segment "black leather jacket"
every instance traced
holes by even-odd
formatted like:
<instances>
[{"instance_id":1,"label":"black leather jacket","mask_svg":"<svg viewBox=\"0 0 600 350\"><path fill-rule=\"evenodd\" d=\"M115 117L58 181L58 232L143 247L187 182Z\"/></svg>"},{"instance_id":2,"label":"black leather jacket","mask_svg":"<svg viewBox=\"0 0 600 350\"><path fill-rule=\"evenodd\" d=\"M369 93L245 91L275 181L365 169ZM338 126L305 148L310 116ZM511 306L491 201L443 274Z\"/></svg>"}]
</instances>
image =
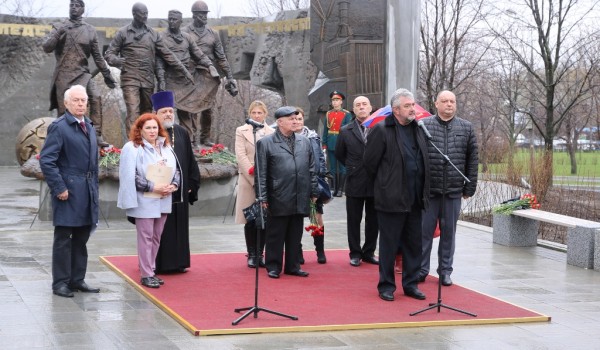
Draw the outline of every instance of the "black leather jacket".
<instances>
[{"instance_id":1,"label":"black leather jacket","mask_svg":"<svg viewBox=\"0 0 600 350\"><path fill-rule=\"evenodd\" d=\"M434 115L423 119L423 122L431 134L434 143L455 165L471 182L467 183L461 175L449 164L443 158L428 141L428 150L431 168L431 196L439 195L443 194L444 186L444 175L446 175L446 194L452 198L458 198L464 195L469 197L473 196L476 190L478 171L478 149L476 137L472 124L468 121L455 116L450 121L446 122Z\"/></svg>"},{"instance_id":2,"label":"black leather jacket","mask_svg":"<svg viewBox=\"0 0 600 350\"><path fill-rule=\"evenodd\" d=\"M296 134L293 154L278 131L259 140L256 145L257 165L255 172L255 184L256 198L261 202L268 202L268 209L271 216L283 216L300 214L308 216L310 197L318 197L317 177L314 158L310 140L301 135Z\"/></svg>"}]
</instances>

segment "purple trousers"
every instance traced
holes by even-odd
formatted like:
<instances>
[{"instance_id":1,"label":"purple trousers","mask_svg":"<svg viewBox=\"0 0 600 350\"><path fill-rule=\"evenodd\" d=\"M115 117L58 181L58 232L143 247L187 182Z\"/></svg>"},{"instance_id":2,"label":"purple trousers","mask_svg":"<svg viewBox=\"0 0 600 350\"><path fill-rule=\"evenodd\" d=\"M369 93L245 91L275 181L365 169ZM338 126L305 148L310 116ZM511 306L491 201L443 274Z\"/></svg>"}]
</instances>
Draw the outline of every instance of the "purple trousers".
<instances>
[{"instance_id":1,"label":"purple trousers","mask_svg":"<svg viewBox=\"0 0 600 350\"><path fill-rule=\"evenodd\" d=\"M139 266L142 278L154 276L155 261L159 249L161 236L167 216L167 214L162 214L160 218L136 218L137 244Z\"/></svg>"}]
</instances>

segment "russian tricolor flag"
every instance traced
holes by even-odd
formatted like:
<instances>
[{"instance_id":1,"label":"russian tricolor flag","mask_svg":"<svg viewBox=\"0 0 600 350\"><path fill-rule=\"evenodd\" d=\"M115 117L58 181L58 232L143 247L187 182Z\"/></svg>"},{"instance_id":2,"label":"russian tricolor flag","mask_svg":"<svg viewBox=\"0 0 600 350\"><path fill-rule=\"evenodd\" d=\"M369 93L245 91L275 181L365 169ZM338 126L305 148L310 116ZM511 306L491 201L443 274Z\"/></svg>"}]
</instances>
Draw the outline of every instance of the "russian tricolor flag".
<instances>
[{"instance_id":1,"label":"russian tricolor flag","mask_svg":"<svg viewBox=\"0 0 600 350\"><path fill-rule=\"evenodd\" d=\"M386 106L379 109L370 115L362 124L366 127L371 128L384 119L392 114L392 109L390 105L386 105ZM431 115L430 113L419 105L415 103L416 117L417 120L424 118Z\"/></svg>"}]
</instances>

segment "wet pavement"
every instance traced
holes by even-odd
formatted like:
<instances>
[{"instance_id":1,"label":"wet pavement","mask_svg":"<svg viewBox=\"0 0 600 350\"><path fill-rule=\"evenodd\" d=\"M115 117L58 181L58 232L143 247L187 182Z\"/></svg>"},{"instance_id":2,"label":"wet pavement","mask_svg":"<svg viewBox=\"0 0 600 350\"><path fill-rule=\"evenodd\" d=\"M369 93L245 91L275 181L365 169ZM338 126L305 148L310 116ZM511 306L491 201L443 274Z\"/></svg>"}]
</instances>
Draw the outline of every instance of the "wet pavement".
<instances>
[{"instance_id":1,"label":"wet pavement","mask_svg":"<svg viewBox=\"0 0 600 350\"><path fill-rule=\"evenodd\" d=\"M460 222L458 231L453 280L461 285L553 317L549 323L428 327L393 329L234 335L195 337L136 291L97 259L103 255L136 255L135 230L126 220L103 220L88 244L89 256L87 283L102 288L99 294L76 293L74 298L60 298L51 293L51 267L52 223L36 220L30 228L39 203L39 181L22 177L16 167L0 167L0 282L0 349L299 349L482 349L600 349L600 273L567 265L565 253L540 247L528 248L503 247L492 243L491 228ZM191 219L191 249L193 253L241 251L245 249L241 225L234 225L232 216L225 217L200 217ZM325 207L326 248L346 248L344 198L337 198ZM307 234L303 240L305 251L312 247L311 239ZM305 259L316 259L314 252L305 252ZM240 261L240 268L247 269L244 261ZM378 298L375 284L372 297ZM428 295L428 300L435 301L435 296ZM390 303L391 308L401 303ZM253 322L251 317L242 322ZM191 266L199 270L203 266ZM232 320L238 316L232 312Z\"/></svg>"}]
</instances>

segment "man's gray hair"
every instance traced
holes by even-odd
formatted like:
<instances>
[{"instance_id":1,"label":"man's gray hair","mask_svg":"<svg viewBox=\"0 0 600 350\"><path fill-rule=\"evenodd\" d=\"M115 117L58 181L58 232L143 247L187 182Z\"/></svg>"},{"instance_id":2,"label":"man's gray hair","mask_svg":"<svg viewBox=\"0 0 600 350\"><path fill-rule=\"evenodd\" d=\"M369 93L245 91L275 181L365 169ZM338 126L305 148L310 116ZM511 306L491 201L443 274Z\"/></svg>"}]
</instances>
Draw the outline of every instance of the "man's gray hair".
<instances>
[{"instance_id":1,"label":"man's gray hair","mask_svg":"<svg viewBox=\"0 0 600 350\"><path fill-rule=\"evenodd\" d=\"M81 85L74 85L65 91L64 96L64 101L66 101L70 100L71 92L77 90L81 91L86 95L86 99L88 97L87 93L86 88Z\"/></svg>"},{"instance_id":2,"label":"man's gray hair","mask_svg":"<svg viewBox=\"0 0 600 350\"><path fill-rule=\"evenodd\" d=\"M401 97L405 97L414 100L414 96L409 90L402 88L400 88L395 91L392 96L390 102L391 107L393 107L399 104L399 101Z\"/></svg>"}]
</instances>

